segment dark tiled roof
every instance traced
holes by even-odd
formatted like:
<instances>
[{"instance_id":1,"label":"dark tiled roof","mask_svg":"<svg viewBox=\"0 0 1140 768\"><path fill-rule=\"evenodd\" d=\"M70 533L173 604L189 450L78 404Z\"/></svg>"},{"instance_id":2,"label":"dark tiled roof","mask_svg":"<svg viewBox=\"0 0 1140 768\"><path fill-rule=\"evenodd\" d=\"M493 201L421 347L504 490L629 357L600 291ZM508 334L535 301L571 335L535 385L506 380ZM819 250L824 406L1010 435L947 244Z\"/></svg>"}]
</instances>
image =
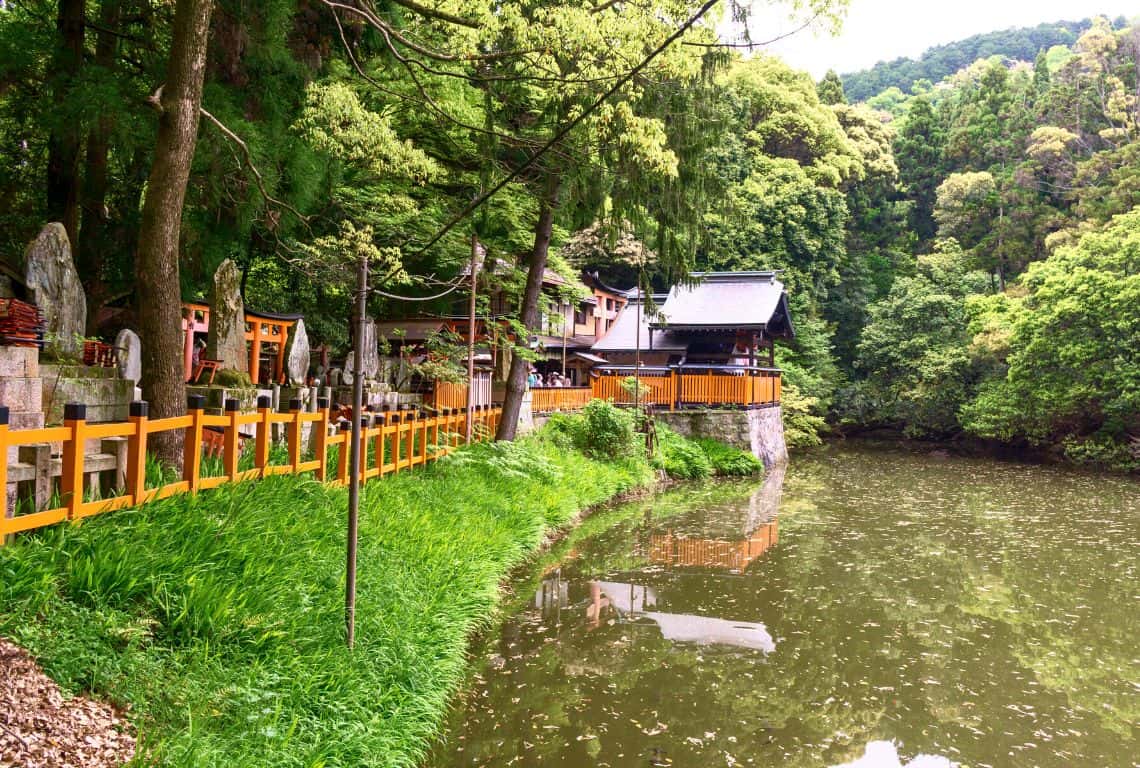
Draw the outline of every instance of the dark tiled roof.
<instances>
[{"instance_id":1,"label":"dark tiled roof","mask_svg":"<svg viewBox=\"0 0 1140 768\"><path fill-rule=\"evenodd\" d=\"M607 334L593 345L592 352L600 352L634 351L637 347L638 323L638 303L634 301L622 309ZM651 330L646 315L641 313L641 322L640 345L642 350L667 351L683 351L687 349L687 342L678 338L672 332L661 330Z\"/></svg>"},{"instance_id":2,"label":"dark tiled roof","mask_svg":"<svg viewBox=\"0 0 1140 768\"><path fill-rule=\"evenodd\" d=\"M661 316L649 324L655 328L680 330L765 329L784 335L792 335L784 287L773 272L739 272L735 273L693 273L692 277L700 282L692 286L678 285L673 288L661 309Z\"/></svg>"}]
</instances>

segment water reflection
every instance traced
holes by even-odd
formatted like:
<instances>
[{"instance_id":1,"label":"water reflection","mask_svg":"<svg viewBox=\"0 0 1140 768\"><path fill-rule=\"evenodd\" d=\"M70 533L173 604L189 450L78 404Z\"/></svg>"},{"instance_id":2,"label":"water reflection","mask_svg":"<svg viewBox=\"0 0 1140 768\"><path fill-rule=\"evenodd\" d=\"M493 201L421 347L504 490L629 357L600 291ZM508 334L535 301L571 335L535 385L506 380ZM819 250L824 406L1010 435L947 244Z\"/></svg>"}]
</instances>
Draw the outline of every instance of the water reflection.
<instances>
[{"instance_id":1,"label":"water reflection","mask_svg":"<svg viewBox=\"0 0 1140 768\"><path fill-rule=\"evenodd\" d=\"M589 519L523 583L500 633L478 652L485 660L432 763L437 766L759 766L877 768L1140 766L1137 638L1140 634L1140 485L1134 481L1024 466L857 451L838 451L798 463L763 486L721 483L686 488Z\"/></svg>"},{"instance_id":2,"label":"water reflection","mask_svg":"<svg viewBox=\"0 0 1140 768\"><path fill-rule=\"evenodd\" d=\"M904 764L899 756L897 748L893 743L885 741L876 741L868 744L864 755L852 762L846 763L834 768L953 768L956 764L944 757L920 754Z\"/></svg>"}]
</instances>

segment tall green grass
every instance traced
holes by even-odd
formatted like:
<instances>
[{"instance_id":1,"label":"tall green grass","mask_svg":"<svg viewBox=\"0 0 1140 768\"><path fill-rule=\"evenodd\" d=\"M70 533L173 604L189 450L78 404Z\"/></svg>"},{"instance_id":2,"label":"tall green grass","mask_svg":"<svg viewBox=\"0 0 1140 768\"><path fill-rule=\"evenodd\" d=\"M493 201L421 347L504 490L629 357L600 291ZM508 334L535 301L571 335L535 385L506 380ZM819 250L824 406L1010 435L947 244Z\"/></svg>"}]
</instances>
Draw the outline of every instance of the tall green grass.
<instances>
[{"instance_id":1,"label":"tall green grass","mask_svg":"<svg viewBox=\"0 0 1140 768\"><path fill-rule=\"evenodd\" d=\"M417 763L464 674L466 640L489 622L498 603L500 579L535 550L551 527L567 523L580 510L648 480L650 469L641 459L600 462L562 444L531 438L517 443L477 445L420 470L366 485L361 508L356 651L344 649L343 598L346 492L303 477L281 476L170 499L30 535L0 550L0 633L27 647L67 691L91 691L124 707L140 733L142 763L177 766L411 766Z\"/></svg>"}]
</instances>

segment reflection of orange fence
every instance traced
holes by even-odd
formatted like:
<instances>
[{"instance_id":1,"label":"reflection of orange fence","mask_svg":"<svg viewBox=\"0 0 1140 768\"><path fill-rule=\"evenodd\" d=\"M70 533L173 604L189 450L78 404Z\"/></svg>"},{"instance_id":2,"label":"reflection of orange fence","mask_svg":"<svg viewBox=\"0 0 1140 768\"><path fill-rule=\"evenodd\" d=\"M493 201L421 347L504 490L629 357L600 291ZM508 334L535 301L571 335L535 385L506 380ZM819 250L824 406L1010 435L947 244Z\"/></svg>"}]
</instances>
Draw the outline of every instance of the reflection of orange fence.
<instances>
[{"instance_id":1,"label":"reflection of orange fence","mask_svg":"<svg viewBox=\"0 0 1140 768\"><path fill-rule=\"evenodd\" d=\"M56 498L61 506L38 510L18 502L15 509L8 508L6 492L0 522L0 544L6 535L136 505L178 494L216 487L227 483L279 474L314 473L318 480L347 484L350 434L343 422L340 431L330 435L328 401L320 400L318 412L302 412L300 400L291 401L289 413L273 413L265 397L256 412L240 413L236 399L227 401L224 415L206 415L202 397L190 397L188 412L182 416L150 420L146 402L131 403L129 422L87 424L85 405L67 404L63 426L31 430L9 431L7 407L0 406L0 487L6 491L9 482L42 482L25 464L8 464L9 449L48 443L61 445L61 465ZM466 411L448 410L431 417L412 411L373 414L363 429L362 481L434 461L461 443ZM107 469L84 454L88 441L126 439L125 468L119 467L124 482L110 497L85 500L86 476ZM153 434L181 430L184 441L184 460L181 480L147 488L146 469L147 443ZM286 425L287 462L283 464L270 464L270 433L274 424ZM474 414L477 439L495 433L502 409L476 408ZM256 429L252 468L238 471L243 430ZM202 476L202 457L217 455L220 443L222 474ZM302 427L310 422L315 430L312 457L302 455ZM331 448L336 450L336 460L331 459Z\"/></svg>"},{"instance_id":2,"label":"reflection of orange fence","mask_svg":"<svg viewBox=\"0 0 1140 768\"><path fill-rule=\"evenodd\" d=\"M580 410L586 406L592 398L592 389L588 387L545 387L543 388L532 388L532 403L531 408L533 413L548 413L558 411L573 411Z\"/></svg>"},{"instance_id":3,"label":"reflection of orange fence","mask_svg":"<svg viewBox=\"0 0 1140 768\"><path fill-rule=\"evenodd\" d=\"M687 366L674 368L641 368L637 374L641 402L669 408L699 405L739 406L744 407L779 404L781 394L781 374L779 370L740 366L722 366L696 367ZM629 404L634 402L632 382L635 370L632 366L601 366L592 380L593 396L602 399L609 399L616 403Z\"/></svg>"},{"instance_id":4,"label":"reflection of orange fence","mask_svg":"<svg viewBox=\"0 0 1140 768\"><path fill-rule=\"evenodd\" d=\"M685 567L702 567L732 570L742 570L778 542L778 519L758 528L746 539L729 540L677 537L671 533L651 535L650 543L650 562L657 564Z\"/></svg>"}]
</instances>

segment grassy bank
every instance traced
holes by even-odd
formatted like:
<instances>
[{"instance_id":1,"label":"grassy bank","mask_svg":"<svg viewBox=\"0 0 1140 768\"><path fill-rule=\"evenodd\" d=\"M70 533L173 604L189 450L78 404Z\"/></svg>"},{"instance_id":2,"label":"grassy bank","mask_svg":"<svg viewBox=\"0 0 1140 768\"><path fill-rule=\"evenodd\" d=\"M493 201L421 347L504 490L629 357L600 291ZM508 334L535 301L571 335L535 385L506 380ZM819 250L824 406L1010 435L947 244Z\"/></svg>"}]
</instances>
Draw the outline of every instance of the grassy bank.
<instances>
[{"instance_id":1,"label":"grassy bank","mask_svg":"<svg viewBox=\"0 0 1140 768\"><path fill-rule=\"evenodd\" d=\"M170 766L413 766L438 727L464 673L467 641L493 617L503 576L535 552L551 529L567 524L583 509L650 481L653 469L629 446L601 460L596 431L583 419L567 421L580 444L556 430L517 443L478 445L419 471L368 484L362 496L356 650L350 654L343 647L345 492L305 478L277 477L164 501L40 532L0 550L0 633L26 647L67 691L89 691L127 710L149 762ZM621 419L602 407L594 416Z\"/></svg>"},{"instance_id":2,"label":"grassy bank","mask_svg":"<svg viewBox=\"0 0 1140 768\"><path fill-rule=\"evenodd\" d=\"M88 690L128 709L144 746L159 764L183 766L412 765L436 727L463 672L467 637L488 619L497 601L499 580L538 546L548 529L569 521L579 510L649 480L649 467L635 460L601 462L541 439L516 444L479 446L422 471L369 484L362 498L357 649L352 655L343 650L343 596L345 493L306 479L280 477L164 501L71 526L56 527L0 550L0 633L27 647L68 691Z\"/></svg>"}]
</instances>

